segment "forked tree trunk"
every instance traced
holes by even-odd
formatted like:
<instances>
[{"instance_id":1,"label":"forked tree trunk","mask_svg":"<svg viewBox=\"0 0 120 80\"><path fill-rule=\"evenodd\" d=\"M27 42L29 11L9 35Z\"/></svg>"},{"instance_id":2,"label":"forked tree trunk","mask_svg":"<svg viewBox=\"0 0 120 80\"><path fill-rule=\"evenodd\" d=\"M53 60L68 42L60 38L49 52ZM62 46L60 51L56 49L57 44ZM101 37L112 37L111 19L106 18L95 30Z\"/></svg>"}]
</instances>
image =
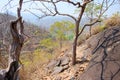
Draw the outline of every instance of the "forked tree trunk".
<instances>
[{"instance_id":1,"label":"forked tree trunk","mask_svg":"<svg viewBox=\"0 0 120 80\"><path fill-rule=\"evenodd\" d=\"M81 9L81 11L78 18L75 22L76 26L75 24L75 38L73 44L73 52L72 61L72 65L75 65L76 63L76 57L77 43L78 38L82 33L83 32L79 30L80 23L84 12L87 4L86 2L85 5L84 3Z\"/></svg>"},{"instance_id":2,"label":"forked tree trunk","mask_svg":"<svg viewBox=\"0 0 120 80\"><path fill-rule=\"evenodd\" d=\"M12 21L10 25L10 30L12 37L12 42L10 46L9 53L9 63L8 68L4 70L0 70L0 80L19 80L19 66L20 68L19 63L19 58L21 50L21 49L23 45L24 38L23 38L22 34L19 33L17 28L17 24L18 22L21 18L17 19L16 21Z\"/></svg>"},{"instance_id":3,"label":"forked tree trunk","mask_svg":"<svg viewBox=\"0 0 120 80\"><path fill-rule=\"evenodd\" d=\"M15 70L10 72L13 72L14 78L14 80L19 80L17 79L19 74L18 71L17 70L19 67L19 61L21 60L19 60L21 49L23 45L24 38L23 38L22 34L19 33L17 29L17 23L20 19L17 20L12 22L11 21L10 30L13 38L12 41L13 39L11 46L10 44L9 57L9 63L16 61L16 64L13 65L15 69L13 69ZM16 70L17 72L15 72ZM10 78L10 80L11 80L11 79Z\"/></svg>"}]
</instances>

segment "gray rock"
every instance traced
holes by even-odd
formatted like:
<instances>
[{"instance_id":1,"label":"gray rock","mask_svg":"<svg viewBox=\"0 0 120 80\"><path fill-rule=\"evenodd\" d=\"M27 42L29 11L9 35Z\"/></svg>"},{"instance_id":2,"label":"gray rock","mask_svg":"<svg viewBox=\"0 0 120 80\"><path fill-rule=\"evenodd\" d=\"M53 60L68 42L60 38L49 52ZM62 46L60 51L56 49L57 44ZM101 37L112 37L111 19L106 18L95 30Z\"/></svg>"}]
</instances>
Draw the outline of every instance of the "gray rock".
<instances>
[{"instance_id":1,"label":"gray rock","mask_svg":"<svg viewBox=\"0 0 120 80\"><path fill-rule=\"evenodd\" d=\"M55 66L57 62L58 61L52 60L47 66L47 68L51 69L51 68L55 67Z\"/></svg>"},{"instance_id":2,"label":"gray rock","mask_svg":"<svg viewBox=\"0 0 120 80\"><path fill-rule=\"evenodd\" d=\"M63 71L65 69L62 67L54 67L52 75L55 74L57 74Z\"/></svg>"},{"instance_id":3,"label":"gray rock","mask_svg":"<svg viewBox=\"0 0 120 80\"><path fill-rule=\"evenodd\" d=\"M63 57L61 60L61 66L67 65L69 63L70 59L67 57Z\"/></svg>"},{"instance_id":4,"label":"gray rock","mask_svg":"<svg viewBox=\"0 0 120 80\"><path fill-rule=\"evenodd\" d=\"M75 80L75 77L71 77L70 80Z\"/></svg>"},{"instance_id":5,"label":"gray rock","mask_svg":"<svg viewBox=\"0 0 120 80\"><path fill-rule=\"evenodd\" d=\"M117 30L119 31L117 34L113 28L115 28L115 27L112 28L112 29L110 28L106 30L99 36L97 37L100 37L100 41L99 38L97 42L99 43L93 51L92 59L90 61L86 69L83 74L80 74L77 80L120 80L120 43L117 43L120 42L120 36L118 37L113 38L113 37L111 36L116 36L120 34L120 26L117 28L116 29L117 32ZM109 39L111 40L106 40L106 38ZM114 31L115 32L115 34L113 35ZM118 42L114 42L114 41L118 41ZM109 49L111 50L106 50Z\"/></svg>"},{"instance_id":6,"label":"gray rock","mask_svg":"<svg viewBox=\"0 0 120 80\"><path fill-rule=\"evenodd\" d=\"M89 47L88 49L84 50L83 54L84 56L84 58L88 59L86 60L90 60L90 59L92 55L92 51Z\"/></svg>"},{"instance_id":7,"label":"gray rock","mask_svg":"<svg viewBox=\"0 0 120 80\"><path fill-rule=\"evenodd\" d=\"M84 57L82 57L81 60L81 62L84 62L88 60Z\"/></svg>"},{"instance_id":8,"label":"gray rock","mask_svg":"<svg viewBox=\"0 0 120 80\"><path fill-rule=\"evenodd\" d=\"M60 58L58 61L57 59L57 62L55 66L60 66L61 62Z\"/></svg>"},{"instance_id":9,"label":"gray rock","mask_svg":"<svg viewBox=\"0 0 120 80\"><path fill-rule=\"evenodd\" d=\"M67 65L63 66L64 70L68 69L69 67L70 66Z\"/></svg>"}]
</instances>

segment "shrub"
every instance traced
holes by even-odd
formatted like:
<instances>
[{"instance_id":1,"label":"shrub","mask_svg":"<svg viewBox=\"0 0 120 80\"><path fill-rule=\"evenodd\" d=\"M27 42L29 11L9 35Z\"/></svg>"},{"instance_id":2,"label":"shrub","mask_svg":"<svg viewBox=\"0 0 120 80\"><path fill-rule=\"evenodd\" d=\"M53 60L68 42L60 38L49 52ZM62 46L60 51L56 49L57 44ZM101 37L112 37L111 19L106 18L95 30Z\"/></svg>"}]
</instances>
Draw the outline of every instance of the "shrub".
<instances>
[{"instance_id":1,"label":"shrub","mask_svg":"<svg viewBox=\"0 0 120 80\"><path fill-rule=\"evenodd\" d=\"M105 27L111 27L116 26L120 26L120 14L114 14L113 16L105 21Z\"/></svg>"},{"instance_id":2,"label":"shrub","mask_svg":"<svg viewBox=\"0 0 120 80\"><path fill-rule=\"evenodd\" d=\"M54 42L56 41L51 38L47 38L40 41L40 48L48 53L53 53L55 50L57 46L58 48L58 43L56 42Z\"/></svg>"},{"instance_id":3,"label":"shrub","mask_svg":"<svg viewBox=\"0 0 120 80\"><path fill-rule=\"evenodd\" d=\"M103 25L101 26L94 26L92 30L92 35L94 35L104 30L105 29L107 28Z\"/></svg>"},{"instance_id":4,"label":"shrub","mask_svg":"<svg viewBox=\"0 0 120 80\"><path fill-rule=\"evenodd\" d=\"M23 61L21 61L24 66L21 68L20 72L20 76L21 80L33 80L34 78L33 79L34 76L33 75L37 76L41 76L43 74L46 74L42 72L42 73L40 72L43 71L44 66L43 65L44 63L48 63L47 62L57 56L56 55L56 54L45 53L47 52L40 49L36 49L33 53L25 53L21 55L21 60ZM34 73L37 71L39 71L39 73L37 74Z\"/></svg>"}]
</instances>

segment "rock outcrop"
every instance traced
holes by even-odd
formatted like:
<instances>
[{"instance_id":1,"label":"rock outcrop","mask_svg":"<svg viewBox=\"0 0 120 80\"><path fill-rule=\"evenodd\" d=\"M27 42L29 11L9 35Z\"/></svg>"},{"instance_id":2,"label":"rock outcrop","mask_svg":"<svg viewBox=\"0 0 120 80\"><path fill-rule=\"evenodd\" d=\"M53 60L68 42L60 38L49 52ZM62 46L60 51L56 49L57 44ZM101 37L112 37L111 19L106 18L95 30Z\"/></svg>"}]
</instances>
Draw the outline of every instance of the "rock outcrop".
<instances>
[{"instance_id":1,"label":"rock outcrop","mask_svg":"<svg viewBox=\"0 0 120 80\"><path fill-rule=\"evenodd\" d=\"M77 48L77 63L75 66L71 66L72 53L72 49L67 49L67 51L62 52L58 57L53 60L52 60L47 64L44 65L44 69L43 72L45 72L44 76L41 76L40 78L42 80L120 80L120 26L115 26L117 27L110 28L103 31L95 35L93 35L79 46ZM38 73L38 72L39 71L35 72ZM38 79L39 80L39 77ZM42 79L41 78L42 77Z\"/></svg>"},{"instance_id":2,"label":"rock outcrop","mask_svg":"<svg viewBox=\"0 0 120 80\"><path fill-rule=\"evenodd\" d=\"M77 80L120 80L120 26L117 26L106 30L100 34L101 35L97 37L99 37L95 48L92 53L93 53L92 59L91 59L89 64L84 73L77 78Z\"/></svg>"},{"instance_id":3,"label":"rock outcrop","mask_svg":"<svg viewBox=\"0 0 120 80\"><path fill-rule=\"evenodd\" d=\"M70 59L68 56L63 56L65 57L61 57L56 60L52 60L47 66L46 68L47 72L51 73L52 75L57 74L67 69L68 67L69 69L69 65Z\"/></svg>"}]
</instances>

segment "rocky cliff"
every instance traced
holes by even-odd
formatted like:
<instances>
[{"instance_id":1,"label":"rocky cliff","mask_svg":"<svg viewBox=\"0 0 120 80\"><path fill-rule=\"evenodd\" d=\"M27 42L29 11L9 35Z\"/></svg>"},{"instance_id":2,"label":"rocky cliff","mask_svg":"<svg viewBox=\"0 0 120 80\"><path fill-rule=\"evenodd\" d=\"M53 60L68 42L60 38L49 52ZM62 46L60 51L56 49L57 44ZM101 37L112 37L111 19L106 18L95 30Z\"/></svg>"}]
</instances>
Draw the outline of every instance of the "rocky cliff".
<instances>
[{"instance_id":1,"label":"rocky cliff","mask_svg":"<svg viewBox=\"0 0 120 80\"><path fill-rule=\"evenodd\" d=\"M93 56L92 57L88 66L83 74L79 76L78 80L120 80L120 26L115 26L115 27L108 29L101 33L98 37L99 37L97 43L96 47L95 48L92 53Z\"/></svg>"}]
</instances>

